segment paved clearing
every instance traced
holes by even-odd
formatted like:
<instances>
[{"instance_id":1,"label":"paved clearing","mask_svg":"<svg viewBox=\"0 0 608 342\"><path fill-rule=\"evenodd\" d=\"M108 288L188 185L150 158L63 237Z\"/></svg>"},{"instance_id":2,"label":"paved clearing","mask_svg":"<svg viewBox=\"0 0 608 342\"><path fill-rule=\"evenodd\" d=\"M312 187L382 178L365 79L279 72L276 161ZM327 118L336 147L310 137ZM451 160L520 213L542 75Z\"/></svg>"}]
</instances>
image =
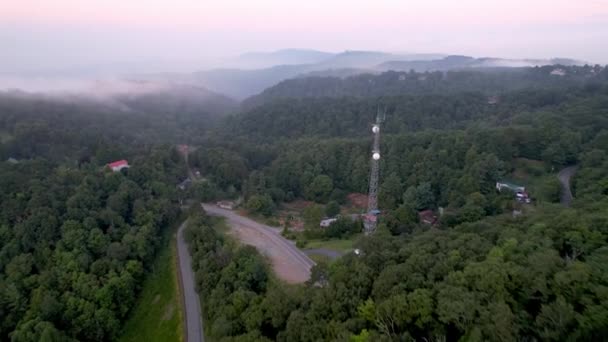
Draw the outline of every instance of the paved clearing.
<instances>
[{"instance_id":1,"label":"paved clearing","mask_svg":"<svg viewBox=\"0 0 608 342\"><path fill-rule=\"evenodd\" d=\"M177 243L181 281L182 291L185 310L185 319L187 335L187 342L200 342L204 340L203 330L201 316L200 300L198 294L195 289L194 274L192 267L192 262L187 245L184 239L184 230L187 225L187 220L178 229Z\"/></svg>"},{"instance_id":2,"label":"paved clearing","mask_svg":"<svg viewBox=\"0 0 608 342\"><path fill-rule=\"evenodd\" d=\"M307 255L300 250L291 242L280 235L280 228L271 227L254 221L248 218L239 215L233 211L222 209L214 205L207 204L203 204L203 207L208 214L225 217L231 228L231 233L235 235L241 242L256 247L259 251L270 259L274 270L277 276L288 283L302 283L309 279L311 268L316 264Z\"/></svg>"},{"instance_id":3,"label":"paved clearing","mask_svg":"<svg viewBox=\"0 0 608 342\"><path fill-rule=\"evenodd\" d=\"M573 199L573 196L571 190L571 186L570 181L572 176L577 172L578 166L574 165L575 166L570 166L563 169L558 173L558 178L562 186L561 198L560 200L562 205L569 207Z\"/></svg>"}]
</instances>

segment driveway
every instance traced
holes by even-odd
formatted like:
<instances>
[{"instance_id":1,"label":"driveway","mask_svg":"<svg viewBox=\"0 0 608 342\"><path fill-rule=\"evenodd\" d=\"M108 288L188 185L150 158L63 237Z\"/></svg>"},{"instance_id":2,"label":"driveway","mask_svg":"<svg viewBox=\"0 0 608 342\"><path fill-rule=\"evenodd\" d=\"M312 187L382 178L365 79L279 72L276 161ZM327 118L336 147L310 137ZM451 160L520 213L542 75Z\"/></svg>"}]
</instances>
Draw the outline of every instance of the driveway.
<instances>
[{"instance_id":1,"label":"driveway","mask_svg":"<svg viewBox=\"0 0 608 342\"><path fill-rule=\"evenodd\" d=\"M571 190L571 178L576 172L579 166L575 165L574 166L570 166L563 169L558 173L558 178L562 186L560 201L562 205L568 207L572 204L573 196Z\"/></svg>"}]
</instances>

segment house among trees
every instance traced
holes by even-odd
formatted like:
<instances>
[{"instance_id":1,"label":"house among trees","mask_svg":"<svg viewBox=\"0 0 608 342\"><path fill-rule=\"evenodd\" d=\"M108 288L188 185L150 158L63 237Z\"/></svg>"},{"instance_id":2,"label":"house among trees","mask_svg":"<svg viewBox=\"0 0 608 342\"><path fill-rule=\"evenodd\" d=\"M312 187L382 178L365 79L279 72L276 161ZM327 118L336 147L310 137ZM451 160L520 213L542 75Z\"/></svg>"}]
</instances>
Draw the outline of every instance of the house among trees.
<instances>
[{"instance_id":1,"label":"house among trees","mask_svg":"<svg viewBox=\"0 0 608 342\"><path fill-rule=\"evenodd\" d=\"M186 178L185 180L179 183L177 187L181 190L185 190L189 187L192 182L193 181L189 178Z\"/></svg>"},{"instance_id":2,"label":"house among trees","mask_svg":"<svg viewBox=\"0 0 608 342\"><path fill-rule=\"evenodd\" d=\"M120 160L108 164L107 166L114 172L117 172L122 170L123 169L128 168L130 167L127 161L128 160Z\"/></svg>"},{"instance_id":3,"label":"house among trees","mask_svg":"<svg viewBox=\"0 0 608 342\"><path fill-rule=\"evenodd\" d=\"M560 68L555 68L557 69L552 70L550 74L556 76L564 76L566 75L566 71L564 69Z\"/></svg>"},{"instance_id":4,"label":"house among trees","mask_svg":"<svg viewBox=\"0 0 608 342\"><path fill-rule=\"evenodd\" d=\"M179 145L178 146L178 150L181 154L185 155L189 154L188 153L189 146L185 144L181 144Z\"/></svg>"},{"instance_id":5,"label":"house among trees","mask_svg":"<svg viewBox=\"0 0 608 342\"><path fill-rule=\"evenodd\" d=\"M332 223L337 221L337 218L328 218L330 219L325 219L321 221L320 222L320 227L326 228L330 226Z\"/></svg>"},{"instance_id":6,"label":"house among trees","mask_svg":"<svg viewBox=\"0 0 608 342\"><path fill-rule=\"evenodd\" d=\"M495 105L495 104L499 103L500 99L499 96L495 95L491 96L489 96L487 100L487 103L491 105Z\"/></svg>"},{"instance_id":7,"label":"house among trees","mask_svg":"<svg viewBox=\"0 0 608 342\"><path fill-rule=\"evenodd\" d=\"M500 181L496 182L496 189L501 192L504 189L511 190L509 191L516 192L525 192L525 187L512 183L504 181Z\"/></svg>"},{"instance_id":8,"label":"house among trees","mask_svg":"<svg viewBox=\"0 0 608 342\"><path fill-rule=\"evenodd\" d=\"M525 191L521 192L517 192L516 195L516 200L521 203L531 203L531 200L528 193Z\"/></svg>"},{"instance_id":9,"label":"house among trees","mask_svg":"<svg viewBox=\"0 0 608 342\"><path fill-rule=\"evenodd\" d=\"M516 197L515 197L518 202L525 203L531 203L531 201L529 195L526 191L526 187L507 182L502 182L500 181L496 183L496 189L501 192L504 189L514 192Z\"/></svg>"},{"instance_id":10,"label":"house among trees","mask_svg":"<svg viewBox=\"0 0 608 342\"><path fill-rule=\"evenodd\" d=\"M419 220L421 223L429 225L433 225L437 223L437 216L432 210L428 209L426 210L420 211L418 214Z\"/></svg>"},{"instance_id":11,"label":"house among trees","mask_svg":"<svg viewBox=\"0 0 608 342\"><path fill-rule=\"evenodd\" d=\"M228 210L233 210L235 206L235 203L231 201L219 201L215 204L220 208Z\"/></svg>"}]
</instances>

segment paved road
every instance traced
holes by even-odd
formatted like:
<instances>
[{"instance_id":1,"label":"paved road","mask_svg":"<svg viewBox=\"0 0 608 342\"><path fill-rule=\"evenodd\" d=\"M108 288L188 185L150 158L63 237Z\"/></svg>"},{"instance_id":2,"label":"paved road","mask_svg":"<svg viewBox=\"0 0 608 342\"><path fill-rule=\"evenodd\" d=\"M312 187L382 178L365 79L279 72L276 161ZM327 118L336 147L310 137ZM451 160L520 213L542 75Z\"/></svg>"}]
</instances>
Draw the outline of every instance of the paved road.
<instances>
[{"instance_id":1,"label":"paved road","mask_svg":"<svg viewBox=\"0 0 608 342\"><path fill-rule=\"evenodd\" d=\"M203 204L203 208L208 214L225 217L239 239L245 243L255 246L260 252L269 257L272 263L276 274L284 280L291 283L297 283L307 281L310 277L310 270L316 264L305 253L300 250L290 241L280 235L281 229L265 225L239 215L234 211L222 209L214 205Z\"/></svg>"},{"instance_id":2,"label":"paved road","mask_svg":"<svg viewBox=\"0 0 608 342\"><path fill-rule=\"evenodd\" d=\"M571 186L570 181L572 176L577 172L578 166L574 165L575 166L570 166L563 169L558 173L558 178L562 186L561 198L560 199L562 205L569 207L573 199L573 196L571 190Z\"/></svg>"},{"instance_id":3,"label":"paved road","mask_svg":"<svg viewBox=\"0 0 608 342\"><path fill-rule=\"evenodd\" d=\"M194 273L192 267L192 261L187 244L184 239L184 230L187 225L187 220L178 228L177 244L182 291L185 310L186 336L188 342L199 342L204 341L204 337L201 316L200 300L198 294L195 289Z\"/></svg>"}]
</instances>

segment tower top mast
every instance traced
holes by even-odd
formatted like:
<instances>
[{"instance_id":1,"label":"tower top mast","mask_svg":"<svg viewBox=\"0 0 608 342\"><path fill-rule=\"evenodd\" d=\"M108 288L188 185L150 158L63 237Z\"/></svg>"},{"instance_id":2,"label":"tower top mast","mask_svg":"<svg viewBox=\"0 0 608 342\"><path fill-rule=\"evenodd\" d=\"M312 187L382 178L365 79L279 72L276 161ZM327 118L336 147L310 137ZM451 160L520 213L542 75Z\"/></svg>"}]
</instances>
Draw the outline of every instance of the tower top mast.
<instances>
[{"instance_id":1,"label":"tower top mast","mask_svg":"<svg viewBox=\"0 0 608 342\"><path fill-rule=\"evenodd\" d=\"M381 125L384 121L386 116L384 111L380 112L379 107L377 111L376 121L372 128L373 138L373 142L371 160L371 168L368 199L368 206L364 221L364 229L366 235L372 234L375 230L377 226L377 217L380 212L378 209L378 200L379 176L379 167L381 155L380 152L380 131Z\"/></svg>"}]
</instances>

